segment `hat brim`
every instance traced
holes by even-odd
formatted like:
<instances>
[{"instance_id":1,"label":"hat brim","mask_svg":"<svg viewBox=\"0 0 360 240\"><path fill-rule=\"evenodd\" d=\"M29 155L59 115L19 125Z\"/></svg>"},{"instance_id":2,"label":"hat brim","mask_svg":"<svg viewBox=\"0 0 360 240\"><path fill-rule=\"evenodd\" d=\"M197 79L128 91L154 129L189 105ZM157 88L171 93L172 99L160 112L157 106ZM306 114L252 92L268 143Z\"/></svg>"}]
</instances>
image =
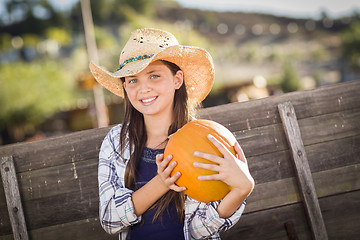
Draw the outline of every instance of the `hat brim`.
<instances>
[{"instance_id":1,"label":"hat brim","mask_svg":"<svg viewBox=\"0 0 360 240\"><path fill-rule=\"evenodd\" d=\"M135 61L125 65L123 68L115 72L110 72L104 68L97 65L91 61L89 67L93 75L98 82L107 89L116 95L124 97L122 82L120 78L134 75L142 71L151 63L158 60L165 60L176 64L184 73L184 81L187 91L189 99L192 103L197 104L204 100L209 93L212 87L214 79L214 68L212 59L210 54L204 49L197 47L189 46L173 45L156 54L152 58Z\"/></svg>"}]
</instances>

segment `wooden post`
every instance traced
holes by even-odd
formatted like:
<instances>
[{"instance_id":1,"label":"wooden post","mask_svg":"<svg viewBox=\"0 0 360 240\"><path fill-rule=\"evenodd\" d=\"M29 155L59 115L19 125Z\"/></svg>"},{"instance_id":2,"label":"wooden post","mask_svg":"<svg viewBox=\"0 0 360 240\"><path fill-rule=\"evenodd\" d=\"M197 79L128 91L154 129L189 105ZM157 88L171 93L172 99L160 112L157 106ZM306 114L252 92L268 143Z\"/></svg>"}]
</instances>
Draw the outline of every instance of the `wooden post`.
<instances>
[{"instance_id":1,"label":"wooden post","mask_svg":"<svg viewBox=\"0 0 360 240\"><path fill-rule=\"evenodd\" d=\"M98 59L98 55L95 38L94 28L91 10L90 4L90 0L81 0L81 5L83 21L85 33L85 37L88 53L89 60L93 60L97 65L99 61ZM94 97L96 112L97 127L105 127L109 125L108 111L105 103L103 89L100 85L96 84L93 88Z\"/></svg>"},{"instance_id":2,"label":"wooden post","mask_svg":"<svg viewBox=\"0 0 360 240\"><path fill-rule=\"evenodd\" d=\"M1 158L1 173L5 195L6 197L8 211L12 228L13 234L15 240L27 240L29 239L26 226L23 210L21 202L18 184L17 180L16 173L12 156L5 156Z\"/></svg>"},{"instance_id":3,"label":"wooden post","mask_svg":"<svg viewBox=\"0 0 360 240\"><path fill-rule=\"evenodd\" d=\"M300 196L305 205L305 209L309 220L313 235L314 239L319 240L324 240L328 239L326 230L315 189L315 188L306 154L304 146L302 140L299 126L297 120L294 108L290 102L286 102L278 105L279 112L281 117L284 129L291 153L293 158L296 174L298 184L300 192Z\"/></svg>"}]
</instances>

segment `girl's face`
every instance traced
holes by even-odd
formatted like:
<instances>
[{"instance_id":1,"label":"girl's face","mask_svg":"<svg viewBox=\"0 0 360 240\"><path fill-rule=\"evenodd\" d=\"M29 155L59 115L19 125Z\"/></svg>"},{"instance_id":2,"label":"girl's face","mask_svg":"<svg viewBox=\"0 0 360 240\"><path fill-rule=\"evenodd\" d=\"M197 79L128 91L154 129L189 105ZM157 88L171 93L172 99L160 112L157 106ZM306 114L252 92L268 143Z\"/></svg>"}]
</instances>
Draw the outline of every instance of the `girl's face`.
<instances>
[{"instance_id":1,"label":"girl's face","mask_svg":"<svg viewBox=\"0 0 360 240\"><path fill-rule=\"evenodd\" d=\"M137 74L132 76L125 77L124 86L125 90L130 101L134 108L141 112L144 116L148 115L155 116L153 115L172 114L175 90L180 88L183 83L183 72L179 71L174 75L166 65L160 61L155 61L147 66L144 70Z\"/></svg>"}]
</instances>

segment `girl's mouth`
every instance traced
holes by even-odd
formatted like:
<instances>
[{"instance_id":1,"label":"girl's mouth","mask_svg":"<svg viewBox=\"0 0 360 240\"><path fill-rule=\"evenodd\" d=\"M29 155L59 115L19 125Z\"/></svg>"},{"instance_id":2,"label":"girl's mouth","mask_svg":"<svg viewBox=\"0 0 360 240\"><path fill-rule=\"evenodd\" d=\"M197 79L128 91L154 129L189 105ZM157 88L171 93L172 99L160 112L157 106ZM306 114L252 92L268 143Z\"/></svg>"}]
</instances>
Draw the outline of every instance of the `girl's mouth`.
<instances>
[{"instance_id":1,"label":"girl's mouth","mask_svg":"<svg viewBox=\"0 0 360 240\"><path fill-rule=\"evenodd\" d=\"M151 97L153 98L148 98L140 100L143 105L148 105L155 101L157 98L158 97Z\"/></svg>"}]
</instances>

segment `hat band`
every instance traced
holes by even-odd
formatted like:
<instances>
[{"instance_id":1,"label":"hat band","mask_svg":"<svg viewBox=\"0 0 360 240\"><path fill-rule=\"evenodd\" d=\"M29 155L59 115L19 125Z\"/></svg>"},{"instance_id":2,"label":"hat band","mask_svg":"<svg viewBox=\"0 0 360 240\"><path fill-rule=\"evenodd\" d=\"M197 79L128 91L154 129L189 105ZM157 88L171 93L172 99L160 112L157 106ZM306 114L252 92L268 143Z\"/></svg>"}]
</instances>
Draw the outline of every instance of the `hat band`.
<instances>
[{"instance_id":1,"label":"hat band","mask_svg":"<svg viewBox=\"0 0 360 240\"><path fill-rule=\"evenodd\" d=\"M148 55L144 54L146 55L141 55L131 58L130 58L126 60L121 64L119 66L117 70L117 71L121 69L127 64L131 62L137 61L138 60L142 60L150 58L155 55L153 54Z\"/></svg>"}]
</instances>

